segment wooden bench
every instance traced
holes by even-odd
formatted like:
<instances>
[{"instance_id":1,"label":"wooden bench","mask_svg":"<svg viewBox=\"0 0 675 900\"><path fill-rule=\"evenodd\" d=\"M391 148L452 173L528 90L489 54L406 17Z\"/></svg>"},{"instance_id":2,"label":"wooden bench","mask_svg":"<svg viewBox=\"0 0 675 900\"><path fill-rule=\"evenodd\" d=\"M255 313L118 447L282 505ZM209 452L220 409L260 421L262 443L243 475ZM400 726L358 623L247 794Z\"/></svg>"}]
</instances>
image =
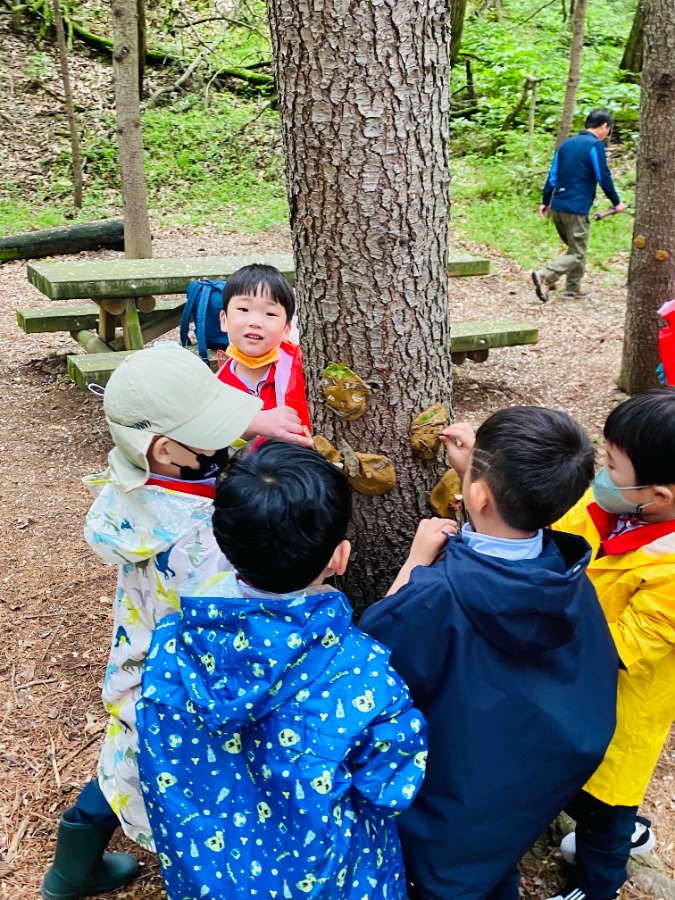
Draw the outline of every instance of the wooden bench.
<instances>
[{"instance_id":1,"label":"wooden bench","mask_svg":"<svg viewBox=\"0 0 675 900\"><path fill-rule=\"evenodd\" d=\"M31 263L26 270L30 283L55 303L46 308L24 308L17 311L17 324L28 334L68 330L88 354L68 357L68 375L81 387L94 383L104 385L126 352L134 351L178 326L185 303L185 291L190 282L198 278L225 279L242 266L255 262L260 262L275 266L293 283L294 267L292 254L249 254L233 256L131 260L125 259ZM521 323L483 323L455 324L453 331L453 359L460 363L468 357L478 361L487 358L487 350L493 347L535 342L537 330ZM455 277L489 274L489 260L451 252L448 261L448 276ZM154 295L180 295L172 298L156 301ZM94 301L75 304L71 301Z\"/></svg>"},{"instance_id":2,"label":"wooden bench","mask_svg":"<svg viewBox=\"0 0 675 900\"><path fill-rule=\"evenodd\" d=\"M489 350L495 348L537 343L538 337L538 329L526 323L509 320L469 322L453 323L451 327L451 352L453 363L463 365L467 358L477 362L484 362L488 357ZM83 354L67 356L68 375L80 388L85 388L90 384L105 385L116 367L125 356L130 354L128 352ZM210 353L210 357L215 361L215 354Z\"/></svg>"},{"instance_id":3,"label":"wooden bench","mask_svg":"<svg viewBox=\"0 0 675 900\"><path fill-rule=\"evenodd\" d=\"M451 353L453 364L463 365L467 358L475 362L486 362L490 349L512 346L533 344L538 341L538 329L530 324L507 319L451 323Z\"/></svg>"}]
</instances>

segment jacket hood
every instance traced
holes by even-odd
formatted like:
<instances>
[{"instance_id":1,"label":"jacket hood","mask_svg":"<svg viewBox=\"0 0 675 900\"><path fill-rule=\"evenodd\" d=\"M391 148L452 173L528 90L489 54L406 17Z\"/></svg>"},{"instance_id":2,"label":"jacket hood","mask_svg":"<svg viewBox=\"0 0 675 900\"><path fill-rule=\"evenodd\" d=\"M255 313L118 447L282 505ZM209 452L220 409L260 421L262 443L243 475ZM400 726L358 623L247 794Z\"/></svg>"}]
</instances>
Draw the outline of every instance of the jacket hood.
<instances>
[{"instance_id":1,"label":"jacket hood","mask_svg":"<svg viewBox=\"0 0 675 900\"><path fill-rule=\"evenodd\" d=\"M233 571L215 577L201 595L181 598L181 618L177 632L176 649L182 681L196 712L211 732L224 728L228 731L261 718L299 692L307 690L341 649L342 640L351 625L351 610L344 595L325 585L290 594L280 595L259 591L241 582Z\"/></svg>"},{"instance_id":2,"label":"jacket hood","mask_svg":"<svg viewBox=\"0 0 675 900\"><path fill-rule=\"evenodd\" d=\"M525 652L542 652L562 646L572 640L580 613L591 550L586 541L576 536L545 530L542 554L538 558L515 561L480 554L480 579L476 578L475 560L477 555L459 535L449 541L443 563L450 590L476 629L488 640L502 651L515 655Z\"/></svg>"},{"instance_id":3,"label":"jacket hood","mask_svg":"<svg viewBox=\"0 0 675 900\"><path fill-rule=\"evenodd\" d=\"M143 486L127 492L117 483L104 475L85 478L84 483L96 497L86 517L84 533L86 541L99 556L110 564L130 563L137 564L171 548L186 531L186 522L193 526L202 520L210 525L212 510L212 500L194 495L176 492L155 486Z\"/></svg>"}]
</instances>

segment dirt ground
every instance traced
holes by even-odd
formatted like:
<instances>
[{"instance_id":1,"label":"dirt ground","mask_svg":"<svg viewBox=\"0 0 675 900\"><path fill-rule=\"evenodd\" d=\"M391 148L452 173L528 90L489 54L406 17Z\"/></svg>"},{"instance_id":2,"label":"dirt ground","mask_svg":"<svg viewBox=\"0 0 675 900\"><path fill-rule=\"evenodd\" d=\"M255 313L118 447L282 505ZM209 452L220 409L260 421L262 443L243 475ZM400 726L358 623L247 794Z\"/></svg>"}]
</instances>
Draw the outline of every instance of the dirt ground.
<instances>
[{"instance_id":1,"label":"dirt ground","mask_svg":"<svg viewBox=\"0 0 675 900\"><path fill-rule=\"evenodd\" d=\"M89 500L80 480L83 475L103 469L109 442L99 398L80 391L66 379L66 355L79 350L68 334L26 335L15 325L17 306L42 306L46 301L26 282L25 263L10 263L0 269L0 481L2 492L0 559L0 619L5 640L0 647L0 767L0 898L34 898L51 854L57 817L94 772L104 718L99 696L109 642L115 572L96 560L83 541L82 526ZM508 317L536 323L541 331L538 345L494 351L486 363L455 368L454 399L456 416L478 424L486 414L504 405L539 403L567 409L582 423L592 437L599 438L605 416L620 397L613 382L620 360L625 287L622 278L593 270L588 280L594 295L586 301L553 300L543 307L535 298L527 274L506 259L493 256L493 275L450 280L451 314L454 320ZM654 820L658 841L656 866L671 879L675 873L675 740L672 736L663 753L642 811ZM155 255L289 250L288 237L282 231L252 238L166 231L156 222ZM528 866L522 896L536 900L549 896L560 880L558 851L552 849L535 865ZM145 854L141 877L118 898L160 898L163 894L155 860ZM671 896L666 889L654 887L651 869L638 872L622 895L626 898Z\"/></svg>"}]
</instances>

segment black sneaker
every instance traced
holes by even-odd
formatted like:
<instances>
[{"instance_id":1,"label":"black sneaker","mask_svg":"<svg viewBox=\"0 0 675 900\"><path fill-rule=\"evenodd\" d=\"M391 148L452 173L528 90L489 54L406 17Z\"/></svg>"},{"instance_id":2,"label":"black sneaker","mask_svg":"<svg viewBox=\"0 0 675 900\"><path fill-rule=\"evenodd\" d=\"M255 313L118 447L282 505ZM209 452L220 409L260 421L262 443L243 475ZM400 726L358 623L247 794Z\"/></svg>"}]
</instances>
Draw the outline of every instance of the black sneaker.
<instances>
[{"instance_id":1,"label":"black sneaker","mask_svg":"<svg viewBox=\"0 0 675 900\"><path fill-rule=\"evenodd\" d=\"M649 852L654 848L656 841L655 836L651 828L651 821L645 817L637 816L634 831L631 838L631 856L636 856L645 854ZM575 832L571 832L563 838L560 848L563 859L570 864L575 864L576 858L576 843Z\"/></svg>"}]
</instances>

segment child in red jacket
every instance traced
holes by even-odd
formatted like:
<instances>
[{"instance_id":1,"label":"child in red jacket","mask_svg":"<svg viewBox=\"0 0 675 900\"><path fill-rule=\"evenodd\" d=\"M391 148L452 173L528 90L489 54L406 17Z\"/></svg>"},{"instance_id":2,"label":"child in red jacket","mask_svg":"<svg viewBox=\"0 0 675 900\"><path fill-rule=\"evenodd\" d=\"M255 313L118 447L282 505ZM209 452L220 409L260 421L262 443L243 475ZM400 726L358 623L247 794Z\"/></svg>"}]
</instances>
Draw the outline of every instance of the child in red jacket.
<instances>
[{"instance_id":1,"label":"child in red jacket","mask_svg":"<svg viewBox=\"0 0 675 900\"><path fill-rule=\"evenodd\" d=\"M228 359L217 372L217 377L223 382L262 399L264 410L287 406L295 410L308 434L311 430L300 347L288 342L295 308L295 298L292 288L282 274L273 266L254 264L239 269L227 280L223 293L223 309L220 315L222 330L228 333L230 344L226 352Z\"/></svg>"}]
</instances>

